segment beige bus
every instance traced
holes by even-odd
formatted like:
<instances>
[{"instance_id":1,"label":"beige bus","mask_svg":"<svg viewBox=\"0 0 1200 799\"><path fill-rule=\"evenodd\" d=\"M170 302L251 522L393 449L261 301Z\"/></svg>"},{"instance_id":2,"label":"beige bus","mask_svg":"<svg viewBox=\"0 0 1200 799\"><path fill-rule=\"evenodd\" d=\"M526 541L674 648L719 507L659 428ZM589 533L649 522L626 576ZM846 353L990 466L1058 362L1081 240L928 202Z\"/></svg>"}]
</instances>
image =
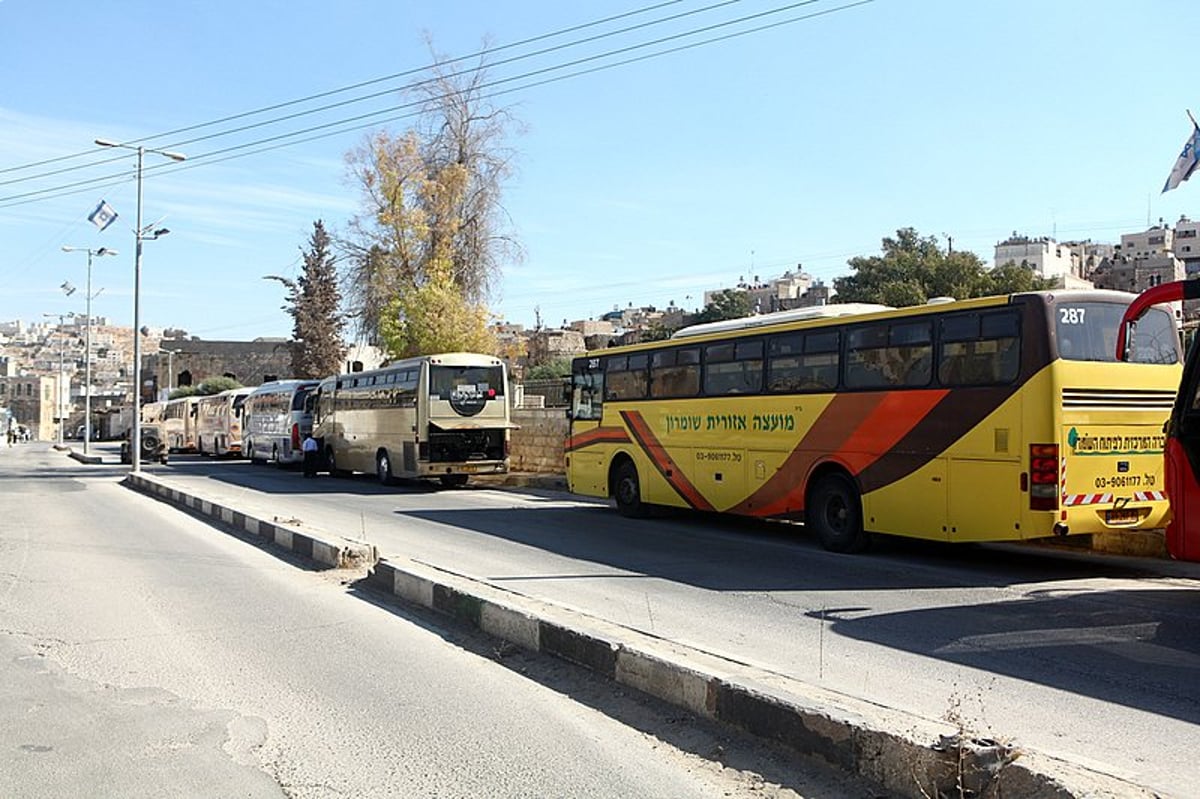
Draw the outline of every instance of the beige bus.
<instances>
[{"instance_id":1,"label":"beige bus","mask_svg":"<svg viewBox=\"0 0 1200 799\"><path fill-rule=\"evenodd\" d=\"M496 357L471 353L448 353L407 359L373 371L340 375L323 381L318 391L314 417L314 436L320 444L325 467L335 476L355 472L375 473L382 484L391 484L395 478L437 478L446 486L463 486L472 475L505 473L508 469L511 423L505 363Z\"/></svg>"},{"instance_id":2,"label":"beige bus","mask_svg":"<svg viewBox=\"0 0 1200 799\"><path fill-rule=\"evenodd\" d=\"M197 397L189 396L169 400L162 404L161 413L157 421L163 425L169 452L195 452L196 409Z\"/></svg>"},{"instance_id":3,"label":"beige bus","mask_svg":"<svg viewBox=\"0 0 1200 799\"><path fill-rule=\"evenodd\" d=\"M247 396L251 393L253 387L239 387L213 395L198 397L196 404L196 449L202 455L212 455L216 456L237 455L241 454L243 406Z\"/></svg>"}]
</instances>

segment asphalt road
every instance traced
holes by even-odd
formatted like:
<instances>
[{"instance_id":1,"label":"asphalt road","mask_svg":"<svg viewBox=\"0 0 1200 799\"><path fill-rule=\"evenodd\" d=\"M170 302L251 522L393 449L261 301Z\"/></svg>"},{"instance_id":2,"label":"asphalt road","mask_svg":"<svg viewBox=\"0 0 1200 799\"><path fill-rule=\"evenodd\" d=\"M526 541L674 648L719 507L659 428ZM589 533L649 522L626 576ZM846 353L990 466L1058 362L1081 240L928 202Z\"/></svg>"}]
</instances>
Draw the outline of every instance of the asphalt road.
<instances>
[{"instance_id":1,"label":"asphalt road","mask_svg":"<svg viewBox=\"0 0 1200 799\"><path fill-rule=\"evenodd\" d=\"M1200 598L1200 569L1124 559L1062 555L1011 547L952 547L892 541L858 558L825 553L794 527L682 514L631 522L601 505L554 492L494 490L483 486L446 492L412 484L384 489L367 478L303 480L299 475L237 461L214 461L184 456L150 470L255 512L370 541L385 555L402 555L737 660L928 718L950 719L976 735L1003 739L1125 778L1169 796L1193 795L1194 752L1200 749L1200 641L1193 621Z\"/></svg>"},{"instance_id":2,"label":"asphalt road","mask_svg":"<svg viewBox=\"0 0 1200 799\"><path fill-rule=\"evenodd\" d=\"M0 669L0 796L53 797L611 796L714 797L871 796L870 790L638 695L622 694L580 669L515 651L495 649L494 642L388 604L356 589L344 573L311 570L118 485L121 468L80 465L39 444L0 449Z\"/></svg>"}]
</instances>

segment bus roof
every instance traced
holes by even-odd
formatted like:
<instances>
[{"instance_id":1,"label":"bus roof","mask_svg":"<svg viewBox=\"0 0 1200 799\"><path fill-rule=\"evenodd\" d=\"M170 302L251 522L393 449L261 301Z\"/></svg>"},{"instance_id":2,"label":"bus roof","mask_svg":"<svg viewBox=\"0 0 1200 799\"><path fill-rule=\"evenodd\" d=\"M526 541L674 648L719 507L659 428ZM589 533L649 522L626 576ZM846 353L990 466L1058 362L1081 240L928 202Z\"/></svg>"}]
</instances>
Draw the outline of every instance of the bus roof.
<instances>
[{"instance_id":1,"label":"bus roof","mask_svg":"<svg viewBox=\"0 0 1200 799\"><path fill-rule=\"evenodd\" d=\"M895 310L892 306L864 303L844 303L793 309L752 316L691 325L676 331L672 334L671 339L684 338L714 333L754 328L802 320L832 318L891 310Z\"/></svg>"},{"instance_id":2,"label":"bus roof","mask_svg":"<svg viewBox=\"0 0 1200 799\"><path fill-rule=\"evenodd\" d=\"M293 393L297 388L308 387L314 387L320 384L321 380L317 379L287 379L283 380L270 381L253 388L252 394L287 393Z\"/></svg>"},{"instance_id":3,"label":"bus roof","mask_svg":"<svg viewBox=\"0 0 1200 799\"><path fill-rule=\"evenodd\" d=\"M1021 297L1039 296L1052 301L1093 301L1129 303L1135 295L1126 292L1097 289L1071 289L1067 290L1050 290L954 300L935 298L924 304L898 308L861 303L831 304L824 306L792 310L690 326L677 331L670 339L636 343L587 352L590 357L662 348L742 336L780 332L795 328L804 329L834 324L911 316L927 313L939 313L1009 304Z\"/></svg>"}]
</instances>

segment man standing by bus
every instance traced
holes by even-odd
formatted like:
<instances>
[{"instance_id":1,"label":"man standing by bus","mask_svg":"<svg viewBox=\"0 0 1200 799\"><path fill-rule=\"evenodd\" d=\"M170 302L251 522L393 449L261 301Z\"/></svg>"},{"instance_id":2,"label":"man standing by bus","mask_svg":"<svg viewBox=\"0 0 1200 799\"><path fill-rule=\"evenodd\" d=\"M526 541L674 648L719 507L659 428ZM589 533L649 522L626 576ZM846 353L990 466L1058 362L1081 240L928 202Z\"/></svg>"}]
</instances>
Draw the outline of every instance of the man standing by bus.
<instances>
[{"instance_id":1,"label":"man standing by bus","mask_svg":"<svg viewBox=\"0 0 1200 799\"><path fill-rule=\"evenodd\" d=\"M316 477L317 473L319 446L317 441L310 432L306 437L302 443L303 459L303 473L305 478Z\"/></svg>"}]
</instances>

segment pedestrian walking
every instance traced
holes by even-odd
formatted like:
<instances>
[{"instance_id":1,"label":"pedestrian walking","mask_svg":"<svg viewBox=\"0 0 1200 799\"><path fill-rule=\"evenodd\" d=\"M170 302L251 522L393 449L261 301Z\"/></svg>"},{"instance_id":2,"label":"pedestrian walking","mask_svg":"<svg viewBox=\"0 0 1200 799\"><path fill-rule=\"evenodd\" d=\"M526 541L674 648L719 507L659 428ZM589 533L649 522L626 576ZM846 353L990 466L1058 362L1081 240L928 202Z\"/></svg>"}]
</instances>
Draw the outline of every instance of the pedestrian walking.
<instances>
[{"instance_id":1,"label":"pedestrian walking","mask_svg":"<svg viewBox=\"0 0 1200 799\"><path fill-rule=\"evenodd\" d=\"M303 473L305 478L316 477L318 465L319 445L317 441L310 433L304 440L302 444L303 460Z\"/></svg>"}]
</instances>

